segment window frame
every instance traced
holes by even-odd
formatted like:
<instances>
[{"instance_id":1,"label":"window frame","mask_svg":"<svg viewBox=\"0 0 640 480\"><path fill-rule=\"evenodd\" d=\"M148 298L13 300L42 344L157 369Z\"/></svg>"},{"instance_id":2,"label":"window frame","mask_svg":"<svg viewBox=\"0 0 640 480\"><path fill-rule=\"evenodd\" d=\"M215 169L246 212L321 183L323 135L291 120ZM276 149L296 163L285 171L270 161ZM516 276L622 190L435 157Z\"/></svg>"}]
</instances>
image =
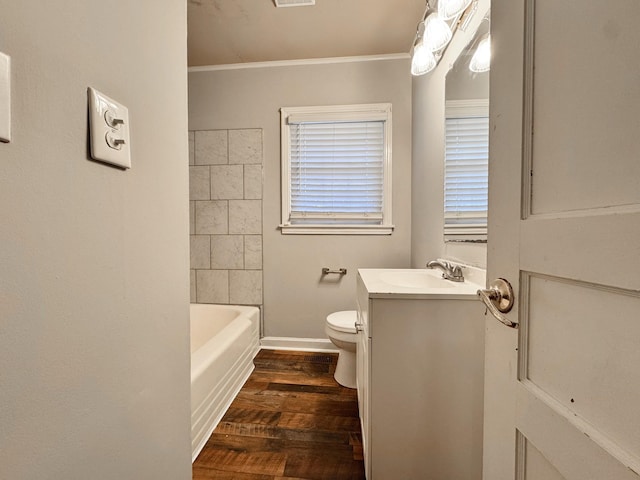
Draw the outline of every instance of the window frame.
<instances>
[{"instance_id":1,"label":"window frame","mask_svg":"<svg viewBox=\"0 0 640 480\"><path fill-rule=\"evenodd\" d=\"M390 235L394 229L392 221L392 108L390 103L371 104L292 107L284 107L280 108L281 118L281 191L282 195L280 228L282 234L322 234L345 235ZM384 148L383 146L382 217L380 224L367 224L347 223L355 216L327 213L327 217L334 220L342 218L345 223L292 223L291 198L291 145L290 120L300 123L322 123L383 121ZM358 216L360 220L366 218Z\"/></svg>"},{"instance_id":2,"label":"window frame","mask_svg":"<svg viewBox=\"0 0 640 480\"><path fill-rule=\"evenodd\" d=\"M462 222L455 225L451 224L447 225L447 218L456 218L447 215L446 208L443 210L444 242L463 242L486 243L487 239L487 231L488 203L486 212L474 214L468 214L460 218L463 220L466 218L485 218L485 223L480 225L472 222L466 223ZM475 118L473 117L489 118L489 99L467 99L465 100L447 100L445 106L445 124L444 128L445 138L445 152L443 178L443 199L446 203L446 189L447 149L446 140L447 128L446 123L448 119L453 118ZM489 153L487 153L487 165L489 160ZM487 136L487 147L488 149L489 140Z\"/></svg>"}]
</instances>

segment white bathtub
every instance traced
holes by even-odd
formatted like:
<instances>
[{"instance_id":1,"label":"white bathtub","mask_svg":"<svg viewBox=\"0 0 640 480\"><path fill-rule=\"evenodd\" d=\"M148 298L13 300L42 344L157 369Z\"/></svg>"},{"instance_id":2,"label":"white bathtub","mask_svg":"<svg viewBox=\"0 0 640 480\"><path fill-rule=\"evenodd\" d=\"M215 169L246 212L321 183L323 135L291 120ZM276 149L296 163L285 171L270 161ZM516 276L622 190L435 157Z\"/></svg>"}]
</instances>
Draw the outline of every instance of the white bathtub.
<instances>
[{"instance_id":1,"label":"white bathtub","mask_svg":"<svg viewBox=\"0 0 640 480\"><path fill-rule=\"evenodd\" d=\"M226 305L190 304L191 336L191 413L192 461L195 459L233 400L254 368L253 360L259 349L259 309L255 307L234 306Z\"/></svg>"}]
</instances>

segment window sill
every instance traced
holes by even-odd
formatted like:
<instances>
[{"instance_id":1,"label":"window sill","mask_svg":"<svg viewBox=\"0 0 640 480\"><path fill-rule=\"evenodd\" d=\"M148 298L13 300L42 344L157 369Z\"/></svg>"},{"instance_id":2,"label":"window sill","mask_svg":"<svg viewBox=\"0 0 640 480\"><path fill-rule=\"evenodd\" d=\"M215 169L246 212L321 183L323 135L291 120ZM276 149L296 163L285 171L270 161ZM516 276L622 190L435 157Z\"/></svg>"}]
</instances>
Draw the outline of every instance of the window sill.
<instances>
[{"instance_id":1,"label":"window sill","mask_svg":"<svg viewBox=\"0 0 640 480\"><path fill-rule=\"evenodd\" d=\"M284 224L279 226L283 235L391 235L394 229L394 225L363 225L359 226L355 225L299 225Z\"/></svg>"}]
</instances>

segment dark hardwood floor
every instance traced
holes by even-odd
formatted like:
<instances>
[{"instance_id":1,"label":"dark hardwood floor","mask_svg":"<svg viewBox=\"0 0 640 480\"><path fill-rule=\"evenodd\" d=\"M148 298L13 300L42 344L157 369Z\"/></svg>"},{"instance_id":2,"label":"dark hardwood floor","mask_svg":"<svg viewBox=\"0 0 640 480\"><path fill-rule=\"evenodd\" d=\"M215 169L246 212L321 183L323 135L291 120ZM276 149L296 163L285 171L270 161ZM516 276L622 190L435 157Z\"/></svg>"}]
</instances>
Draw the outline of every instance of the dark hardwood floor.
<instances>
[{"instance_id":1,"label":"dark hardwood floor","mask_svg":"<svg viewBox=\"0 0 640 480\"><path fill-rule=\"evenodd\" d=\"M254 361L256 367L198 457L193 465L193 479L276 480L342 480L365 479L356 391L340 386L333 377L338 354L261 350Z\"/></svg>"}]
</instances>

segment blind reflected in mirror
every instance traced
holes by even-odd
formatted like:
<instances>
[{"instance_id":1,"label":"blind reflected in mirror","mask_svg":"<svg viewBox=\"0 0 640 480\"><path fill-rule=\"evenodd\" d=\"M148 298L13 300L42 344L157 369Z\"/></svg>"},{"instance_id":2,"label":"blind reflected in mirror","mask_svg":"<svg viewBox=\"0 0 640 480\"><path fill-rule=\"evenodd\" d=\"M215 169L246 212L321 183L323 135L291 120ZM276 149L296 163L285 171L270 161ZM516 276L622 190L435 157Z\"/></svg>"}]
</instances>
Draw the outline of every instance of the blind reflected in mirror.
<instances>
[{"instance_id":1,"label":"blind reflected in mirror","mask_svg":"<svg viewBox=\"0 0 640 480\"><path fill-rule=\"evenodd\" d=\"M472 39L456 60L446 77L445 106L445 121L444 236L446 242L486 242L487 228L488 163L489 159L488 145L489 135L489 68L482 72L472 71L470 65L479 46L488 44L484 40L489 38L489 22L488 18L481 23Z\"/></svg>"}]
</instances>

